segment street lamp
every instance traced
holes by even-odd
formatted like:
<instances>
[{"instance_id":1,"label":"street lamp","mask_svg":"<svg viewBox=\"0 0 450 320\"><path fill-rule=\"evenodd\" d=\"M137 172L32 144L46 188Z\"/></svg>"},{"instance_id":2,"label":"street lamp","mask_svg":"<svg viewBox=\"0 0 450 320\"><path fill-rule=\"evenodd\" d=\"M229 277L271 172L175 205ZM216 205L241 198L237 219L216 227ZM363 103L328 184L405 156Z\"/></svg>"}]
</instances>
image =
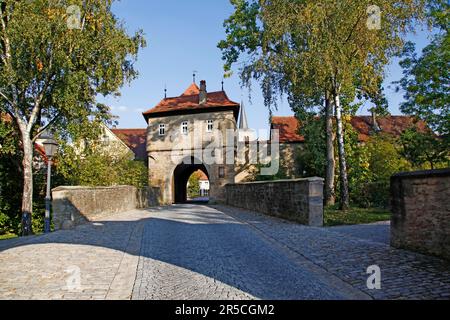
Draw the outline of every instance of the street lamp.
<instances>
[{"instance_id":1,"label":"street lamp","mask_svg":"<svg viewBox=\"0 0 450 320\"><path fill-rule=\"evenodd\" d=\"M44 229L44 233L50 233L50 218L51 196L51 172L52 160L57 151L58 146L57 142L54 138L51 133L46 133L41 137L47 159L47 188L45 202L45 216Z\"/></svg>"}]
</instances>

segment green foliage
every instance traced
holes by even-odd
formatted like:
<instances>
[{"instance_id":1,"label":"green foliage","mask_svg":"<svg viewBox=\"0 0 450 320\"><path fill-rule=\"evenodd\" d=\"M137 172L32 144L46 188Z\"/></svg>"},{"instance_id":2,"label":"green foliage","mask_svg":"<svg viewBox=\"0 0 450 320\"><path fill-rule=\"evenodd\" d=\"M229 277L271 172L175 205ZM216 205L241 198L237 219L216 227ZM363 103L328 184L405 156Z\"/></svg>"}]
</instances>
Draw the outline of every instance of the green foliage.
<instances>
[{"instance_id":1,"label":"green foliage","mask_svg":"<svg viewBox=\"0 0 450 320\"><path fill-rule=\"evenodd\" d=\"M302 122L302 125L300 129L300 133L302 136L307 137L302 150L297 157L297 161L299 165L299 170L303 176L311 177L312 176L325 177L326 161L326 134L324 117L320 119L312 117Z\"/></svg>"},{"instance_id":2,"label":"green foliage","mask_svg":"<svg viewBox=\"0 0 450 320\"><path fill-rule=\"evenodd\" d=\"M354 204L367 207L370 206L370 193L366 190L368 185L372 182L371 180L370 155L367 146L360 144L358 140L358 134L351 124L348 118L345 122L345 137L346 145L345 145L347 157L348 174L350 201ZM339 185L336 187L339 189Z\"/></svg>"},{"instance_id":3,"label":"green foliage","mask_svg":"<svg viewBox=\"0 0 450 320\"><path fill-rule=\"evenodd\" d=\"M412 29L415 19L422 19L425 0L382 0L376 2L382 13L382 27L378 30L367 28L367 8L375 3L368 0L360 1L345 0L323 1L313 0L302 1L280 0L267 1L245 0L231 0L235 12L223 23L228 37L217 45L222 51L226 72L242 58L243 66L240 70L244 84L249 84L252 78L260 81L267 106L275 103L274 94L286 92L293 101L307 109L318 105L320 98L326 90L334 94L344 93L354 96L356 87L362 95L380 101L381 84L385 66L394 55L398 54L403 44L403 35Z\"/></svg>"},{"instance_id":4,"label":"green foliage","mask_svg":"<svg viewBox=\"0 0 450 320\"><path fill-rule=\"evenodd\" d=\"M338 100L345 95L352 102L356 96L372 100L378 108L386 107L381 84L384 77L385 65L402 50L404 34L413 29L415 23L424 18L425 0L380 0L375 3L378 7L382 15L380 28L374 29L368 27L369 16L368 9L374 3L369 0L333 0L329 1L311 0L296 1L288 0L231 0L235 10L224 24L228 37L217 45L221 49L226 72L243 57L240 72L242 83L250 88L252 80L259 81L266 105L271 113L273 106L277 107L277 97L286 93L291 107L297 113L317 112L326 96L332 99L335 103L341 188L341 206L348 207L348 190L345 147L342 131L341 108ZM308 150L308 157L314 157L314 148ZM321 165L316 163L311 169L316 170Z\"/></svg>"},{"instance_id":5,"label":"green foliage","mask_svg":"<svg viewBox=\"0 0 450 320\"><path fill-rule=\"evenodd\" d=\"M188 193L188 197L192 199L200 196L200 178L198 173L196 172L194 172L189 178L188 182L189 184L187 192Z\"/></svg>"},{"instance_id":6,"label":"green foliage","mask_svg":"<svg viewBox=\"0 0 450 320\"><path fill-rule=\"evenodd\" d=\"M364 224L390 220L391 215L389 211L373 208L368 209L366 208L362 208L352 207L348 210L344 211L340 210L335 206L331 206L324 209L324 225L327 226L350 225L359 224Z\"/></svg>"},{"instance_id":7,"label":"green foliage","mask_svg":"<svg viewBox=\"0 0 450 320\"><path fill-rule=\"evenodd\" d=\"M22 188L23 182L21 174L20 157L10 156L3 155L0 160L0 234L20 234L21 220L21 209ZM46 165L35 173L34 179L32 224L34 233L43 233L45 205L46 177Z\"/></svg>"},{"instance_id":8,"label":"green foliage","mask_svg":"<svg viewBox=\"0 0 450 320\"><path fill-rule=\"evenodd\" d=\"M431 12L434 23L440 30L429 45L423 49L422 56L417 58L414 46L411 42L406 47L403 53L404 60L399 64L404 68L404 76L399 83L405 93L403 98L407 101L401 105L401 111L407 114L414 115L423 120L429 125L432 130L444 138L447 148L450 148L450 70L450 37L448 31L450 6L447 1L435 1L436 3Z\"/></svg>"},{"instance_id":9,"label":"green foliage","mask_svg":"<svg viewBox=\"0 0 450 320\"><path fill-rule=\"evenodd\" d=\"M31 1L1 0L0 5L0 112L8 113L16 124L21 142L15 150L22 148L24 169L22 211L26 213L32 211L32 192L33 176L25 173L32 171L32 157L33 141L47 128L56 132L61 140L69 141L89 136L96 136L101 123L110 123L112 119L109 108L96 102L97 96L120 95L119 88L134 79L137 75L134 65L139 49L145 46L142 30L129 37L124 25L111 11L113 0L35 0ZM79 28L69 28L67 8L71 5L79 6L81 16ZM26 226L23 232L28 233L31 226Z\"/></svg>"},{"instance_id":10,"label":"green foliage","mask_svg":"<svg viewBox=\"0 0 450 320\"><path fill-rule=\"evenodd\" d=\"M92 149L86 149L81 153L71 146L66 145L56 160L57 165L56 170L61 182L69 185L84 186L103 186L126 185L132 185L140 188L147 185L148 177L148 171L147 167L143 161L139 161L131 160L129 154L125 154L118 152L113 152L117 149L109 149L106 153L100 148L91 146Z\"/></svg>"},{"instance_id":11,"label":"green foliage","mask_svg":"<svg viewBox=\"0 0 450 320\"><path fill-rule=\"evenodd\" d=\"M372 136L368 142L364 145L360 146L359 150L352 156L352 160L355 167L351 172L352 186L351 190L352 202L360 206L367 207L389 207L390 178L393 174L404 171L411 171L413 167L401 154L401 145L391 136L384 134L377 134Z\"/></svg>"},{"instance_id":12,"label":"green foliage","mask_svg":"<svg viewBox=\"0 0 450 320\"><path fill-rule=\"evenodd\" d=\"M400 140L403 147L402 154L416 169L431 169L448 167L450 164L450 147L445 139L438 137L433 132L418 132L414 127L405 131L402 135Z\"/></svg>"},{"instance_id":13,"label":"green foliage","mask_svg":"<svg viewBox=\"0 0 450 320\"><path fill-rule=\"evenodd\" d=\"M0 235L8 234L11 233L12 229L10 224L11 222L10 217L1 211L0 212Z\"/></svg>"},{"instance_id":14,"label":"green foliage","mask_svg":"<svg viewBox=\"0 0 450 320\"><path fill-rule=\"evenodd\" d=\"M18 231L20 222L21 191L22 185L21 166L21 153L18 149L19 140L15 131L14 124L2 117L0 112L0 199L0 234L14 233Z\"/></svg>"}]
</instances>

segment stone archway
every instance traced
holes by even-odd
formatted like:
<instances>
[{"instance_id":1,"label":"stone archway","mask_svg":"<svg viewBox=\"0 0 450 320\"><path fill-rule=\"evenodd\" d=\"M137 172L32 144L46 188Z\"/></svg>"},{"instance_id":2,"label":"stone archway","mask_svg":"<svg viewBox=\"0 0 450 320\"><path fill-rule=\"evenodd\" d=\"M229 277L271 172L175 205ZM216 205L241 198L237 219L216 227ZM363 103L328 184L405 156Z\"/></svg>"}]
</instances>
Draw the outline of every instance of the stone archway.
<instances>
[{"instance_id":1,"label":"stone archway","mask_svg":"<svg viewBox=\"0 0 450 320\"><path fill-rule=\"evenodd\" d=\"M208 177L210 180L210 175L206 167L203 163L197 159L193 157L187 157L176 167L173 173L173 203L187 203L187 183L190 176L195 172L199 170L203 171Z\"/></svg>"}]
</instances>

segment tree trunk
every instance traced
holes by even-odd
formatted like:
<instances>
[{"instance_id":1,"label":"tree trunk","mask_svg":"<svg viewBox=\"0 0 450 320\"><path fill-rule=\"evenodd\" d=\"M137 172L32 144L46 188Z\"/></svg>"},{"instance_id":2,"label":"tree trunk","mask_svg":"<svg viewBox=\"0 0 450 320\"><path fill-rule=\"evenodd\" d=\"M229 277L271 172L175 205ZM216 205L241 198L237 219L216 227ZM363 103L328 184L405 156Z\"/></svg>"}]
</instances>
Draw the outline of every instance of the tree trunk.
<instances>
[{"instance_id":1,"label":"tree trunk","mask_svg":"<svg viewBox=\"0 0 450 320\"><path fill-rule=\"evenodd\" d=\"M25 236L31 235L33 233L32 228L32 214L33 192L33 174L32 170L33 160L33 144L29 135L29 134L25 128L21 128L20 131L21 131L23 148L23 159L22 163L23 169L23 184L22 207L22 235Z\"/></svg>"},{"instance_id":2,"label":"tree trunk","mask_svg":"<svg viewBox=\"0 0 450 320\"><path fill-rule=\"evenodd\" d=\"M325 185L325 205L335 205L335 165L336 167L335 159L334 144L333 121L333 105L328 91L325 96L326 112L326 144L327 152L326 156L327 160L326 170Z\"/></svg>"},{"instance_id":3,"label":"tree trunk","mask_svg":"<svg viewBox=\"0 0 450 320\"><path fill-rule=\"evenodd\" d=\"M340 181L340 205L342 210L345 210L349 208L349 202L348 181L347 172L346 157L344 145L343 120L342 122L342 111L340 103L340 98L339 93L334 93L334 99L336 112L337 132L338 147L339 159Z\"/></svg>"}]
</instances>

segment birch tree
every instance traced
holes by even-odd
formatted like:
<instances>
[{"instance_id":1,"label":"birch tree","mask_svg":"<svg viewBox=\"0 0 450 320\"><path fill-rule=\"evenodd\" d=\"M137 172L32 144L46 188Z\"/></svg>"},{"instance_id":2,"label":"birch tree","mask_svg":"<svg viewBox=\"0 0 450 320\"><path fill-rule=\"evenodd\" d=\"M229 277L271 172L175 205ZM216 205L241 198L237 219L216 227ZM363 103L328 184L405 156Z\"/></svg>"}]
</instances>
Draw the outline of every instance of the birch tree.
<instances>
[{"instance_id":1,"label":"birch tree","mask_svg":"<svg viewBox=\"0 0 450 320\"><path fill-rule=\"evenodd\" d=\"M316 106L318 92L334 105L334 115L336 122L336 137L338 146L340 193L340 203L343 210L349 207L347 168L344 142L341 96L375 96L384 77L384 69L394 55L399 54L403 45L403 36L414 29L414 24L424 16L425 0L381 0L377 1L325 0L230 0L236 10L225 23L227 39L219 43L225 62L225 70L230 71L233 64L241 64L240 73L244 83L248 83L253 79L260 80L266 104L271 104L275 101L274 95L281 93L301 92L304 107Z\"/></svg>"},{"instance_id":2,"label":"birch tree","mask_svg":"<svg viewBox=\"0 0 450 320\"><path fill-rule=\"evenodd\" d=\"M17 125L23 156L22 234L27 235L32 233L31 222L33 187L33 169L32 164L34 143L44 131L57 128L65 130L76 129L105 121L111 117L108 107L96 103L96 95L118 94L118 89L126 82L136 77L137 74L133 66L138 50L146 44L140 31L131 36L127 35L124 26L111 12L112 0L75 0L71 1L57 0L35 0L31 1L9 0L0 0L0 111L7 113Z\"/></svg>"}]
</instances>

